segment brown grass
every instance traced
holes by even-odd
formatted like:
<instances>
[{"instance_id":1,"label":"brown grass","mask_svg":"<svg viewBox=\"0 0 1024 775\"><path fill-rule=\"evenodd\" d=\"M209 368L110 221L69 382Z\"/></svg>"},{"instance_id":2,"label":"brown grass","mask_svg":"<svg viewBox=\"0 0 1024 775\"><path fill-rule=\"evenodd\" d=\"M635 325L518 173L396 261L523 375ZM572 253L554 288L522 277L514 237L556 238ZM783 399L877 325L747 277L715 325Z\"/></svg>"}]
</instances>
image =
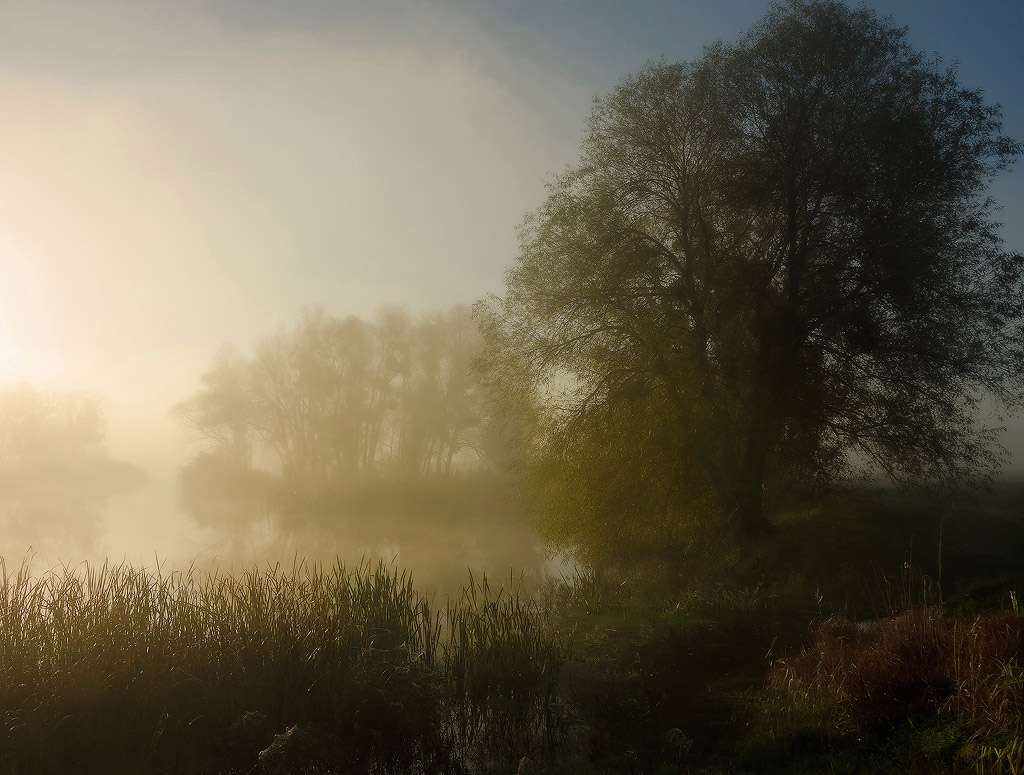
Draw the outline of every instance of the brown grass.
<instances>
[{"instance_id":1,"label":"brown grass","mask_svg":"<svg viewBox=\"0 0 1024 775\"><path fill-rule=\"evenodd\" d=\"M1024 644L1024 620L1014 611L992 612L967 620L944 615L940 609L914 609L884 620L860 626L838 617L819 623L811 644L790 658L775 661L770 672L770 689L794 713L809 714L839 728L889 728L903 720L942 715L965 722L969 731L966 748L978 755L995 746L1015 746L1024 736L1024 670L1021 663Z\"/></svg>"},{"instance_id":2,"label":"brown grass","mask_svg":"<svg viewBox=\"0 0 1024 775\"><path fill-rule=\"evenodd\" d=\"M415 591L410 577L386 565L268 567L237 574L159 573L126 565L62 568L34 576L26 565L10 574L0 560L0 773L100 772L116 773L368 771L378 772L461 772L481 745L510 734L509 718L517 719L513 741L519 753L534 750L552 730L548 712L564 650L543 628L539 610L516 596L475 584L441 613Z\"/></svg>"}]
</instances>

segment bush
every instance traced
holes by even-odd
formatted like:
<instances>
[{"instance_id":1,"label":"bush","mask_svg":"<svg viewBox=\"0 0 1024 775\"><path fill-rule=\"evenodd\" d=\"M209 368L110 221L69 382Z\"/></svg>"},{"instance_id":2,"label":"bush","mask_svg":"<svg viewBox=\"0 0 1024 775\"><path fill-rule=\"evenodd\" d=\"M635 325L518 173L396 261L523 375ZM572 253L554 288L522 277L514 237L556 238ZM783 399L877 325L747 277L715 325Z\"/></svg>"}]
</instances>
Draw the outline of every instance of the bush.
<instances>
[{"instance_id":1,"label":"bush","mask_svg":"<svg viewBox=\"0 0 1024 775\"><path fill-rule=\"evenodd\" d=\"M826 725L841 729L890 728L901 720L944 715L966 721L971 745L967 750L977 753L987 746L1010 746L1024 737L1024 673L1019 662L1024 642L1024 620L1015 611L991 612L969 620L947 617L938 609L916 609L883 621L860 626L838 617L818 624L812 644L790 658L773 662L769 683L771 691L794 714L816 717Z\"/></svg>"}]
</instances>

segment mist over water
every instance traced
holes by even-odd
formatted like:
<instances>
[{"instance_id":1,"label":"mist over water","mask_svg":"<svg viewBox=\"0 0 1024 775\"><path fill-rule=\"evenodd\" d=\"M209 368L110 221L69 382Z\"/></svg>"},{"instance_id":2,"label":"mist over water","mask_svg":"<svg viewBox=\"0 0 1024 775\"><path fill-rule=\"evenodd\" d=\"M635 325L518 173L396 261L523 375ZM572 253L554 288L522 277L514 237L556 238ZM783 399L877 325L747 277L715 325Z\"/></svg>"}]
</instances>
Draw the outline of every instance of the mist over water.
<instances>
[{"instance_id":1,"label":"mist over water","mask_svg":"<svg viewBox=\"0 0 1024 775\"><path fill-rule=\"evenodd\" d=\"M1024 416L1024 299L1024 181L1011 165L1024 153L1020 78L1024 11L1011 3L790 0L583 2L146 0L4 0L0 6L0 618L0 773L618 773L882 771L995 771L1024 753L1024 565Z\"/></svg>"},{"instance_id":2,"label":"mist over water","mask_svg":"<svg viewBox=\"0 0 1024 775\"><path fill-rule=\"evenodd\" d=\"M379 516L341 518L327 535L283 536L264 519L254 521L242 541L233 541L215 529L198 527L175 505L176 489L173 471L160 476L152 476L136 490L111 497L100 510L83 513L96 524L96 539L90 546L76 539L70 525L45 525L37 535L26 530L14 540L8 535L0 550L9 569L29 558L36 571L55 566L124 561L153 569L180 570L193 566L201 571L236 571L255 566L264 567L279 564L289 569L296 561L330 566L339 561L349 567L382 561L393 567L410 571L420 591L454 594L472 578L487 577L493 586L533 588L546 574L565 572L565 560L546 556L536 532L522 519L493 525L488 519L454 528L413 514L397 515L383 522Z\"/></svg>"},{"instance_id":3,"label":"mist over water","mask_svg":"<svg viewBox=\"0 0 1024 775\"><path fill-rule=\"evenodd\" d=\"M337 517L318 505L316 528L281 530L271 513L240 513L238 530L197 520L180 506L179 474L205 446L171 409L195 393L219 348L228 344L249 355L261 340L291 329L310 305L322 304L331 315L370 317L381 304L404 305L415 318L496 292L515 247L515 224L543 193L543 175L571 155L595 84L537 48L529 59L475 15L443 2L427 9L396 2L387 13L319 14L307 4L287 18L227 2L132 8L101 1L85 12L66 3L15 3L4 8L0 94L12 119L0 131L0 390L25 384L48 397L85 396L95 404L103 435L85 445L97 464L129 467L99 489L84 487L76 462L54 467L53 448L34 451L3 476L28 482L17 491L0 480L0 552L11 566L32 551L37 567L106 559L153 565L221 564L380 559L411 567L421 585L483 573L500 578L539 567L538 541L519 516L502 505L502 515L425 517L412 507Z\"/></svg>"},{"instance_id":4,"label":"mist over water","mask_svg":"<svg viewBox=\"0 0 1024 775\"><path fill-rule=\"evenodd\" d=\"M274 526L272 514L257 515L234 537L216 528L199 526L178 505L177 471L186 459L184 448L180 464L164 459L162 468L144 467L145 476L126 489L100 501L70 506L56 514L52 509L36 508L37 523L22 526L16 534L5 526L0 552L9 568L15 568L26 558L37 572L56 566L128 562L137 566L170 571L193 567L201 572L236 571L255 566L266 567L279 564L288 569L298 562L331 566L339 561L349 567L382 561L392 567L411 572L419 590L454 595L472 578L479 580L485 575L493 586L533 588L546 574L564 572L564 561L545 555L539 537L523 517L503 508L500 514L481 514L479 519L444 520L436 514L416 514L415 505L388 513L377 509L366 516L317 514L321 528L288 535ZM7 516L18 506L5 499ZM151 461L136 457L142 467Z\"/></svg>"},{"instance_id":5,"label":"mist over water","mask_svg":"<svg viewBox=\"0 0 1024 775\"><path fill-rule=\"evenodd\" d=\"M37 572L57 566L126 562L167 571L192 567L202 571L235 571L254 566L343 563L349 567L380 562L412 573L419 590L454 594L472 578L487 577L494 585L532 587L545 573L561 569L560 561L545 557L539 538L525 518L525 509L507 478L490 474L468 496L449 498L440 480L418 489L407 480L362 494L363 507L350 505L339 512L322 503L313 508L292 508L285 521L279 508L264 503L251 509L245 502L229 505L232 521L206 525L182 508L181 470L212 447L166 408L150 427L133 414L144 409L77 394L51 393L24 383L5 392L6 397L30 396L40 405L33 411L17 411L10 398L4 404L6 480L28 482L19 488L6 487L0 500L3 528L0 551L10 569L26 558ZM77 447L68 440L73 427L64 405L78 402L96 409L96 429ZM111 470L109 486L85 486L75 461L60 465L65 450L70 454L95 458ZM17 456L19 429L36 433L39 450ZM465 488L466 477L455 473L447 490ZM467 475L483 475L477 463ZM40 428L49 425L53 433L39 435Z\"/></svg>"},{"instance_id":6,"label":"mist over water","mask_svg":"<svg viewBox=\"0 0 1024 775\"><path fill-rule=\"evenodd\" d=\"M574 158L591 98L652 57L691 58L715 38L729 39L766 10L761 2L737 3L726 12L649 6L644 14L605 9L606 20L566 4L489 10L459 2L391 3L360 13L303 2L287 13L235 2L126 5L103 0L85 8L62 2L8 3L0 36L4 54L0 91L9 119L0 132L0 389L26 383L55 397L82 393L95 399L106 430L96 460L129 465L135 473L84 493L36 486L17 494L5 479L0 516L0 550L10 564L32 550L42 565L105 558L151 564L290 562L297 556L320 560L379 557L412 567L419 579L463 577L468 567L498 578L544 565L538 540L524 520L527 510L490 504L496 514L423 517L412 508L339 515L319 507L315 528L282 532L267 514L249 515L241 532L201 523L180 507L179 473L203 446L170 410L196 392L218 348L228 343L249 356L262 339L291 329L310 305L322 304L331 316L369 319L382 304L405 306L413 318L500 292L504 273L517 254L516 225L544 196L544 176ZM920 46L961 58L966 81L1004 104L1008 133L1021 136L1014 70L944 40L964 24L938 30L940 15L900 9ZM1018 172L999 181L998 199L1012 207L1022 201ZM1003 443L1016 452L1024 435L1012 417ZM1007 215L1006 238L1019 242L1022 226ZM1011 26L988 22L1012 40ZM52 480L54 458L41 452ZM80 484L82 470L63 472ZM982 52L995 58L1002 43Z\"/></svg>"}]
</instances>

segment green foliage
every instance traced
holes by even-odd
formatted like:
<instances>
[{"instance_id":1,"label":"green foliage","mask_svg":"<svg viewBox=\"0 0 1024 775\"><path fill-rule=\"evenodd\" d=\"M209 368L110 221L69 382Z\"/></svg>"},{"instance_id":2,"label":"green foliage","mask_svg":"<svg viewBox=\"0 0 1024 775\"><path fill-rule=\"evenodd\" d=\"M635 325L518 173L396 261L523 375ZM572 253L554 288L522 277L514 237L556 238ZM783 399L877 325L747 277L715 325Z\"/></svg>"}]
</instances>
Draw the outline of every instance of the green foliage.
<instances>
[{"instance_id":1,"label":"green foliage","mask_svg":"<svg viewBox=\"0 0 1024 775\"><path fill-rule=\"evenodd\" d=\"M766 530L761 499L847 478L863 463L901 483L961 482L989 474L1000 461L994 430L977 423L978 396L989 392L1011 405L1020 401L1022 259L1002 247L985 186L1020 153L1020 145L1003 135L998 110L959 84L956 74L910 48L905 32L871 11L825 0L778 5L738 43L713 45L694 63L653 63L595 102L579 162L552 181L546 201L524 222L519 259L508 275L505 295L477 308L488 346L483 364L490 385L536 412L522 464L540 483L543 525L554 540L605 556L613 546L640 554L650 545L673 542L678 523L728 519L751 534Z\"/></svg>"},{"instance_id":2,"label":"green foliage","mask_svg":"<svg viewBox=\"0 0 1024 775\"><path fill-rule=\"evenodd\" d=\"M1017 737L1000 744L982 746L979 750L974 770L979 775L1019 775L1024 772L1024 739Z\"/></svg>"},{"instance_id":3,"label":"green foliage","mask_svg":"<svg viewBox=\"0 0 1024 775\"><path fill-rule=\"evenodd\" d=\"M677 437L677 425L670 422L651 423L653 417L664 419L667 412L652 411L649 402L635 400L599 417L589 417L581 421L591 427L575 430L576 436L553 431L530 472L537 482L543 510L541 523L545 536L561 547L575 547L588 562L650 563L674 555L715 515L700 475L687 468L683 446Z\"/></svg>"},{"instance_id":4,"label":"green foliage","mask_svg":"<svg viewBox=\"0 0 1024 775\"><path fill-rule=\"evenodd\" d=\"M574 567L572 575L549 579L543 591L549 605L562 610L569 609L575 612L590 615L624 611L630 599L631 588L628 579L615 580L607 572L591 567Z\"/></svg>"}]
</instances>

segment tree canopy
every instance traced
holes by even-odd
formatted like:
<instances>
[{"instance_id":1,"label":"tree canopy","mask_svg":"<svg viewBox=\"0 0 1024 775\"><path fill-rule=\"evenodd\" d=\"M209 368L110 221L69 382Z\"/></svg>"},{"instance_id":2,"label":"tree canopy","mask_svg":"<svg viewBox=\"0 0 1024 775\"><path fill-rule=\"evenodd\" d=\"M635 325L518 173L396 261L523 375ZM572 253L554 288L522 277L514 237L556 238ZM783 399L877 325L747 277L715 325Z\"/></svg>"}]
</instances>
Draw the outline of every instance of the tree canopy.
<instances>
[{"instance_id":1,"label":"tree canopy","mask_svg":"<svg viewBox=\"0 0 1024 775\"><path fill-rule=\"evenodd\" d=\"M519 260L508 273L506 293L479 306L488 346L484 366L492 386L539 413L522 462L538 477L550 534L566 542L638 540L660 519L663 527L718 514L752 535L769 529L764 496L803 484L827 484L869 467L902 484L959 482L991 473L1002 458L994 430L979 420L979 404L990 396L1010 408L1021 402L1022 256L1003 247L987 185L1022 149L1002 132L999 108L960 83L956 70L911 48L904 30L866 8L852 9L838 2L793 2L777 6L736 43L712 45L692 63L652 63L594 102L579 160L551 181L546 201L523 222Z\"/></svg>"},{"instance_id":2,"label":"tree canopy","mask_svg":"<svg viewBox=\"0 0 1024 775\"><path fill-rule=\"evenodd\" d=\"M335 508L337 499L356 485L383 478L392 483L448 479L457 468L478 464L487 442L480 392L470 366L479 346L479 335L468 308L458 307L414 320L401 308L384 307L372 322L353 316L340 319L311 308L292 330L263 339L249 358L231 349L221 350L202 379L202 389L174 410L197 433L204 447L179 474L180 504L200 523L242 530L257 516L272 510L296 511L330 503Z\"/></svg>"}]
</instances>

